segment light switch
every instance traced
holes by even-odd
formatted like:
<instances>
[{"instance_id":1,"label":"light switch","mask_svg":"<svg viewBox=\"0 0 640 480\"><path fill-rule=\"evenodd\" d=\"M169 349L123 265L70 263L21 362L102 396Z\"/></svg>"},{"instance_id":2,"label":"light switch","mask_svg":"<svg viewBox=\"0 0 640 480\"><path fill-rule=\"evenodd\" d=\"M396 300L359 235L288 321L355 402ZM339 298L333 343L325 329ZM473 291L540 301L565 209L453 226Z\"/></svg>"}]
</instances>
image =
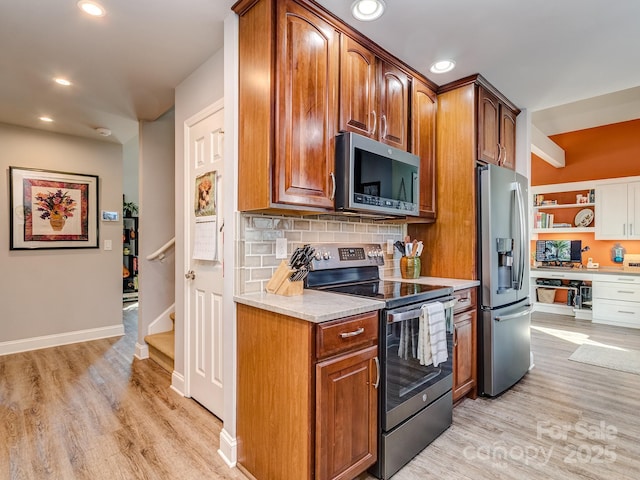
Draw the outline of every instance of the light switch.
<instances>
[{"instance_id":1,"label":"light switch","mask_svg":"<svg viewBox=\"0 0 640 480\"><path fill-rule=\"evenodd\" d=\"M105 239L107 240L104 240L104 249L105 251L109 251L112 250L112 240L108 239L110 240Z\"/></svg>"}]
</instances>

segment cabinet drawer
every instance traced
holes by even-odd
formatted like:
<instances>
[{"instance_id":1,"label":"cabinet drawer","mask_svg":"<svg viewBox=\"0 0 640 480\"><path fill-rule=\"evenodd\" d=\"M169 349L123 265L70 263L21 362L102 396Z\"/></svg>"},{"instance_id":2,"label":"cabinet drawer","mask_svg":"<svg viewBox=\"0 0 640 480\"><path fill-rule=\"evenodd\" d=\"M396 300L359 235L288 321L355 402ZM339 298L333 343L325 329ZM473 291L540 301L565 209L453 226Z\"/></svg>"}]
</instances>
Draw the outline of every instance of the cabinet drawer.
<instances>
[{"instance_id":1,"label":"cabinet drawer","mask_svg":"<svg viewBox=\"0 0 640 480\"><path fill-rule=\"evenodd\" d=\"M630 302L626 302L606 300L596 300L593 306L593 322L634 328L640 328L640 304Z\"/></svg>"},{"instance_id":2,"label":"cabinet drawer","mask_svg":"<svg viewBox=\"0 0 640 480\"><path fill-rule=\"evenodd\" d=\"M477 288L471 288L469 289L455 291L453 294L457 301L454 307L454 314L457 313L462 312L475 307L477 304L476 296L477 296Z\"/></svg>"},{"instance_id":3,"label":"cabinet drawer","mask_svg":"<svg viewBox=\"0 0 640 480\"><path fill-rule=\"evenodd\" d=\"M610 283L596 282L594 285L594 294L595 298L601 299L618 300L634 302L640 302L640 285L636 285L625 283L620 283L614 284Z\"/></svg>"},{"instance_id":4,"label":"cabinet drawer","mask_svg":"<svg viewBox=\"0 0 640 480\"><path fill-rule=\"evenodd\" d=\"M316 340L317 357L322 358L365 345L377 344L378 340L378 312L371 312L365 314L359 315L324 323L318 325Z\"/></svg>"}]
</instances>

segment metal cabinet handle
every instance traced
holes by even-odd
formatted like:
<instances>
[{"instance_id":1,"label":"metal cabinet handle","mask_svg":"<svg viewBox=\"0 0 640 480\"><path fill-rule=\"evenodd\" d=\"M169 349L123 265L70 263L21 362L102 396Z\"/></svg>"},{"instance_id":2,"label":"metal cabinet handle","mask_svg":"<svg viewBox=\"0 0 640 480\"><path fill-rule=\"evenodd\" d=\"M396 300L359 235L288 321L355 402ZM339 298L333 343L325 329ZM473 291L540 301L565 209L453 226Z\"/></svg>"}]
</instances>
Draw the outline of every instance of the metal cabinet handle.
<instances>
[{"instance_id":1,"label":"metal cabinet handle","mask_svg":"<svg viewBox=\"0 0 640 480\"><path fill-rule=\"evenodd\" d=\"M453 340L454 338L454 347L457 347L457 327L454 323Z\"/></svg>"},{"instance_id":2,"label":"metal cabinet handle","mask_svg":"<svg viewBox=\"0 0 640 480\"><path fill-rule=\"evenodd\" d=\"M628 314L633 315L636 313L631 311L626 311L618 310L618 313Z\"/></svg>"},{"instance_id":3,"label":"metal cabinet handle","mask_svg":"<svg viewBox=\"0 0 640 480\"><path fill-rule=\"evenodd\" d=\"M370 135L374 136L376 131L377 125L377 115L375 110L374 110L371 112L373 116L373 124L372 128L370 132Z\"/></svg>"},{"instance_id":4,"label":"metal cabinet handle","mask_svg":"<svg viewBox=\"0 0 640 480\"><path fill-rule=\"evenodd\" d=\"M383 114L381 117L381 126L383 121L384 123L384 128L382 136L383 139L385 139L387 135L387 122L386 115Z\"/></svg>"},{"instance_id":5,"label":"metal cabinet handle","mask_svg":"<svg viewBox=\"0 0 640 480\"><path fill-rule=\"evenodd\" d=\"M332 181L332 188L330 196L330 200L334 200L336 191L336 181L334 172L330 172L330 177Z\"/></svg>"},{"instance_id":6,"label":"metal cabinet handle","mask_svg":"<svg viewBox=\"0 0 640 480\"><path fill-rule=\"evenodd\" d=\"M636 293L634 291L630 291L618 290L617 293L624 294L632 294Z\"/></svg>"},{"instance_id":7,"label":"metal cabinet handle","mask_svg":"<svg viewBox=\"0 0 640 480\"><path fill-rule=\"evenodd\" d=\"M497 165L500 166L501 164L501 159L502 149L500 143L497 143L498 150Z\"/></svg>"},{"instance_id":8,"label":"metal cabinet handle","mask_svg":"<svg viewBox=\"0 0 640 480\"><path fill-rule=\"evenodd\" d=\"M380 373L380 365L378 357L376 356L374 359L376 366L376 381L373 388L378 389L380 381L381 374Z\"/></svg>"},{"instance_id":9,"label":"metal cabinet handle","mask_svg":"<svg viewBox=\"0 0 640 480\"><path fill-rule=\"evenodd\" d=\"M468 297L462 297L457 299L457 305L460 307L465 306L465 305L470 303L471 302L471 298L467 296Z\"/></svg>"},{"instance_id":10,"label":"metal cabinet handle","mask_svg":"<svg viewBox=\"0 0 640 480\"><path fill-rule=\"evenodd\" d=\"M193 270L189 270L185 275L185 278L190 280L194 280L195 278L195 272Z\"/></svg>"},{"instance_id":11,"label":"metal cabinet handle","mask_svg":"<svg viewBox=\"0 0 640 480\"><path fill-rule=\"evenodd\" d=\"M339 334L342 339L347 338L359 335L363 333L364 333L365 330L364 327L360 327L354 331L341 333Z\"/></svg>"}]
</instances>

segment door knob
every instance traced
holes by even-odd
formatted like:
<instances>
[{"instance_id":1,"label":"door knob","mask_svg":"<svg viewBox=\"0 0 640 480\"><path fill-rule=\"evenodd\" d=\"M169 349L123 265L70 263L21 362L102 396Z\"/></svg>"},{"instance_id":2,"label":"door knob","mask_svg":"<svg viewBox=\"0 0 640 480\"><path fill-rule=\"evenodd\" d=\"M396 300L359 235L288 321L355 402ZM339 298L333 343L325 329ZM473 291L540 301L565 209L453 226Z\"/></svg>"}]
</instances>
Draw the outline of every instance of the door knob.
<instances>
[{"instance_id":1,"label":"door knob","mask_svg":"<svg viewBox=\"0 0 640 480\"><path fill-rule=\"evenodd\" d=\"M185 275L186 280L187 279L194 280L195 278L195 272L193 270L189 270Z\"/></svg>"}]
</instances>

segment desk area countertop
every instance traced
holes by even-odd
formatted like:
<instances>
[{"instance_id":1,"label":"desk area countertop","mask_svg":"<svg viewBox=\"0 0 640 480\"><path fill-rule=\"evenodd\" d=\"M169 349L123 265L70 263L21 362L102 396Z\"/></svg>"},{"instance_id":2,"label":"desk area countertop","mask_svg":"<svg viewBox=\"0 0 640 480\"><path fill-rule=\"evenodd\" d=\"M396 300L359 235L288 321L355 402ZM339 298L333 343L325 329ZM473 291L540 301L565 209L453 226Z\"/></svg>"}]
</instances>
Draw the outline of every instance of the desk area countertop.
<instances>
[{"instance_id":1,"label":"desk area countertop","mask_svg":"<svg viewBox=\"0 0 640 480\"><path fill-rule=\"evenodd\" d=\"M615 275L636 276L640 276L640 272L635 271L625 270L621 267L609 266L611 267L601 267L596 269L580 268L570 268L538 267L531 267L530 271L532 277L540 278L554 274L575 274L598 275Z\"/></svg>"},{"instance_id":2,"label":"desk area countertop","mask_svg":"<svg viewBox=\"0 0 640 480\"><path fill-rule=\"evenodd\" d=\"M358 314L382 309L386 304L382 301L361 297L351 296L308 289L304 289L303 294L294 296L285 296L263 292L235 295L234 300L239 303L315 323L319 323Z\"/></svg>"}]
</instances>

